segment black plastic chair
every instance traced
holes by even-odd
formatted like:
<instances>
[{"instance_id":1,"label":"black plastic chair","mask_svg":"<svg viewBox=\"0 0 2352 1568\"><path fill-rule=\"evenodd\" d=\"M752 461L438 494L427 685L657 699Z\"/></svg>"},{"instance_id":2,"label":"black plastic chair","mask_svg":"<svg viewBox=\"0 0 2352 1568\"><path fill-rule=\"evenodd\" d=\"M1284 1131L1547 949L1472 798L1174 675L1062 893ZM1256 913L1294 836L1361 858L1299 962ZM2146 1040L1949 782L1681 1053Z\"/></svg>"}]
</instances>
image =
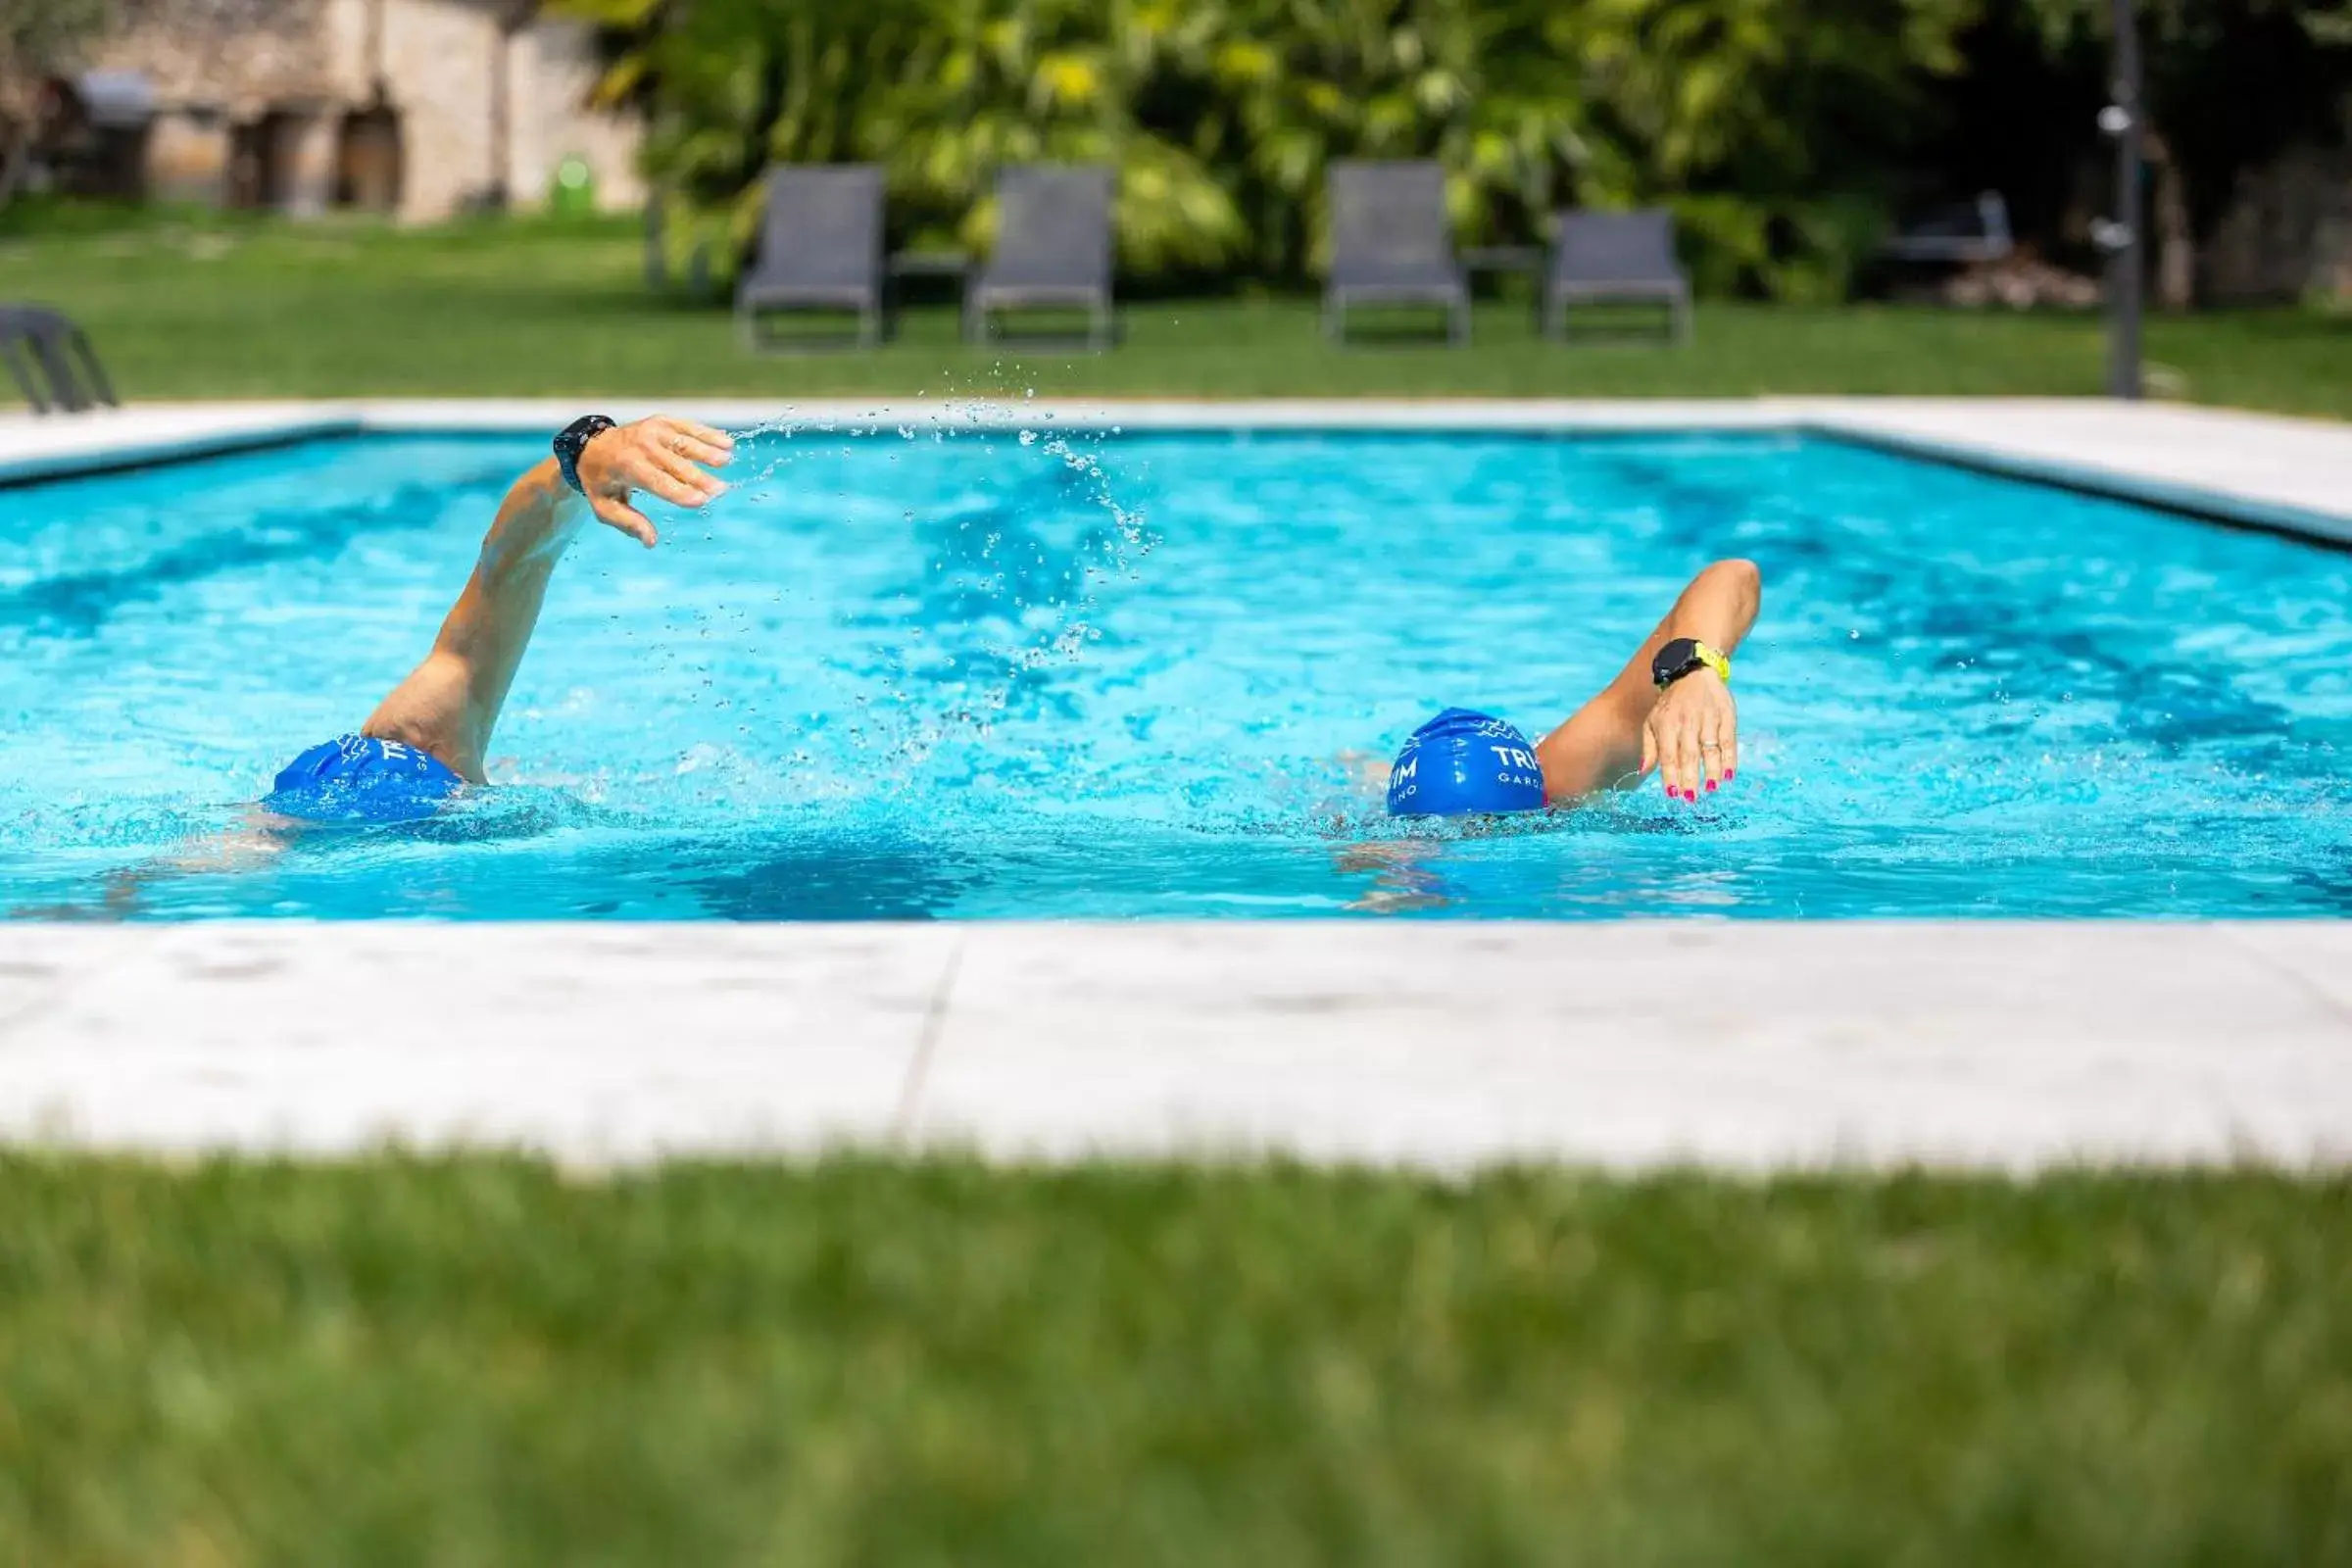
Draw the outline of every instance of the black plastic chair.
<instances>
[{"instance_id":1,"label":"black plastic chair","mask_svg":"<svg viewBox=\"0 0 2352 1568\"><path fill-rule=\"evenodd\" d=\"M1335 162L1330 166L1327 177L1331 241L1331 268L1324 293L1323 330L1333 341L1346 342L1346 310L1359 304L1436 306L1446 311L1448 340L1459 346L1470 336L1470 290L1455 250L1446 205L1445 173L1435 162Z\"/></svg>"},{"instance_id":2,"label":"black plastic chair","mask_svg":"<svg viewBox=\"0 0 2352 1568\"><path fill-rule=\"evenodd\" d=\"M35 414L86 412L98 406L120 407L119 400L85 332L67 317L46 307L25 304L0 305L0 356L21 393Z\"/></svg>"},{"instance_id":3,"label":"black plastic chair","mask_svg":"<svg viewBox=\"0 0 2352 1568\"><path fill-rule=\"evenodd\" d=\"M992 333L991 312L1009 309L1079 308L1088 314L1088 346L1099 349L1110 343L1114 329L1112 203L1115 191L1114 172L1107 167L1037 165L1007 168L998 174L996 239L991 255L966 292L964 311L965 337L974 342L988 342Z\"/></svg>"},{"instance_id":4,"label":"black plastic chair","mask_svg":"<svg viewBox=\"0 0 2352 1568\"><path fill-rule=\"evenodd\" d=\"M1571 303L1658 302L1667 307L1669 336L1676 341L1687 341L1690 328L1690 292L1688 278L1676 258L1672 215L1661 208L1620 213L1575 212L1559 215L1557 236L1544 282L1542 317L1546 336L1565 339Z\"/></svg>"},{"instance_id":5,"label":"black plastic chair","mask_svg":"<svg viewBox=\"0 0 2352 1568\"><path fill-rule=\"evenodd\" d=\"M825 340L776 334L763 329L763 315L792 308L847 309L858 314L856 345L868 348L880 340L884 322L884 183L877 166L782 166L770 170L766 177L761 235L751 270L737 283L736 308L746 347L753 351L822 346Z\"/></svg>"}]
</instances>

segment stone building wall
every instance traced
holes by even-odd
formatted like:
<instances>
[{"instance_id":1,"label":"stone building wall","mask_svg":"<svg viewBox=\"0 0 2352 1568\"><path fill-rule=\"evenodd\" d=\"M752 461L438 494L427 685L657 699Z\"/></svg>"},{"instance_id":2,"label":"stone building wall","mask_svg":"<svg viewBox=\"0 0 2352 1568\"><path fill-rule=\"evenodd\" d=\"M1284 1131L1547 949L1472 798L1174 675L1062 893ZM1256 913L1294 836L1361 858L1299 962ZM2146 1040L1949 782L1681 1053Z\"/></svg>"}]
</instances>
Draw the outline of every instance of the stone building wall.
<instances>
[{"instance_id":1,"label":"stone building wall","mask_svg":"<svg viewBox=\"0 0 2352 1568\"><path fill-rule=\"evenodd\" d=\"M641 209L647 193L638 163L643 128L635 114L613 114L588 107L588 98L603 73L593 28L583 24L551 20L538 22L516 41L515 137L512 157L512 186L518 202L534 206L545 200L558 166L568 155L584 158L594 176L598 205L607 212Z\"/></svg>"},{"instance_id":2,"label":"stone building wall","mask_svg":"<svg viewBox=\"0 0 2352 1568\"><path fill-rule=\"evenodd\" d=\"M154 195L179 200L225 200L253 183L252 165L266 165L277 204L297 213L320 210L350 178L341 165L343 121L381 104L396 117L401 147L398 215L408 220L435 220L503 193L514 207L542 205L558 162L576 153L590 163L600 206L622 211L643 202L635 159L641 131L633 119L584 107L597 74L593 32L578 24L526 18L513 0L127 0L124 24L91 62L96 69L139 72L155 86L160 115L148 141L148 184Z\"/></svg>"},{"instance_id":3,"label":"stone building wall","mask_svg":"<svg viewBox=\"0 0 2352 1568\"><path fill-rule=\"evenodd\" d=\"M124 0L121 29L100 48L94 64L101 69L134 71L145 74L163 102L176 106L202 105L220 109L234 119L253 119L276 102L329 97L336 83L323 23L328 0Z\"/></svg>"},{"instance_id":4,"label":"stone building wall","mask_svg":"<svg viewBox=\"0 0 2352 1568\"><path fill-rule=\"evenodd\" d=\"M401 114L405 176L401 215L424 220L448 215L503 182L504 150L496 145L494 122L505 45L496 0L386 0L382 23L383 69L391 99Z\"/></svg>"}]
</instances>

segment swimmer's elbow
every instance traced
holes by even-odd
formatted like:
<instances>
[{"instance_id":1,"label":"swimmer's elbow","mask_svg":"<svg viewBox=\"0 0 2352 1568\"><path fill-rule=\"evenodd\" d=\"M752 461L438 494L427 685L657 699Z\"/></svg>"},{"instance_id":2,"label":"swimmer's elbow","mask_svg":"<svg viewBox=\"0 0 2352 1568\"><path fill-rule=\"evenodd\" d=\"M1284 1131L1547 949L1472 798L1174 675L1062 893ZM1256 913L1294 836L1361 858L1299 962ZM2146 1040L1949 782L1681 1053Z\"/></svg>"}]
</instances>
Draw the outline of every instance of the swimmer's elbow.
<instances>
[{"instance_id":1,"label":"swimmer's elbow","mask_svg":"<svg viewBox=\"0 0 2352 1568\"><path fill-rule=\"evenodd\" d=\"M1762 582L1760 569L1754 561L1743 558L1729 558L1717 562L1707 568L1705 575L1716 578L1727 586L1738 607L1738 612L1745 623L1751 624L1760 611Z\"/></svg>"}]
</instances>

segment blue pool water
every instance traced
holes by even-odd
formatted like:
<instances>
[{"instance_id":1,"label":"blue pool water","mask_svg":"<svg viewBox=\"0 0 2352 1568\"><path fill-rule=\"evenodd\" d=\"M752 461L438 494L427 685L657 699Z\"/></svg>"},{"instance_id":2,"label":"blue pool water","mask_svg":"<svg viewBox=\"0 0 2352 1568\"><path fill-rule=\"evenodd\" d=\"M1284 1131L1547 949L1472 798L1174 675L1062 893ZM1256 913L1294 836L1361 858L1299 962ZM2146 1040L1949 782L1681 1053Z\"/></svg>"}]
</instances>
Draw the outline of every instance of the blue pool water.
<instances>
[{"instance_id":1,"label":"blue pool water","mask_svg":"<svg viewBox=\"0 0 2352 1568\"><path fill-rule=\"evenodd\" d=\"M730 494L702 516L665 513L660 551L592 531L565 563L491 753L495 790L423 827L316 833L261 863L187 869L289 757L357 723L426 648L507 483L545 449L536 438L366 437L0 491L1 908L20 914L774 918L1328 915L1353 911L1482 916L2352 915L2352 558L2113 503L1801 437L1054 433L1034 432L793 430L748 441ZM1695 811L1648 787L1489 837L1463 838L1385 820L1342 758L1389 752L1441 705L1484 706L1540 734L1611 675L1696 567L1731 554L1762 564L1766 611L1737 668L1745 755L1737 784Z\"/></svg>"}]
</instances>

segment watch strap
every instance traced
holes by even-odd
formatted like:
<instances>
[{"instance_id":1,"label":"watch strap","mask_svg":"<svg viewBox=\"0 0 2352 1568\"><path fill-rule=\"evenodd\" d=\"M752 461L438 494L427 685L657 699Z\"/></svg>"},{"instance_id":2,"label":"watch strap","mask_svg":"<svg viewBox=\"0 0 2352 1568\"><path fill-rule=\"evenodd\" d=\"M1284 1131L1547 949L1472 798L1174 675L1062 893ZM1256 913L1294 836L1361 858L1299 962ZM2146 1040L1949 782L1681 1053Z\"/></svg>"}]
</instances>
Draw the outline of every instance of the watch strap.
<instances>
[{"instance_id":1,"label":"watch strap","mask_svg":"<svg viewBox=\"0 0 2352 1568\"><path fill-rule=\"evenodd\" d=\"M1693 638L1677 638L1662 646L1653 660L1652 674L1655 685L1662 690L1700 668L1710 669L1728 684L1731 678L1731 663L1728 657L1710 645Z\"/></svg>"},{"instance_id":2,"label":"watch strap","mask_svg":"<svg viewBox=\"0 0 2352 1568\"><path fill-rule=\"evenodd\" d=\"M573 421L555 437L553 447L564 482L576 492L585 494L577 472L578 460L588 443L597 436L616 427L616 421L603 415L589 415Z\"/></svg>"}]
</instances>

